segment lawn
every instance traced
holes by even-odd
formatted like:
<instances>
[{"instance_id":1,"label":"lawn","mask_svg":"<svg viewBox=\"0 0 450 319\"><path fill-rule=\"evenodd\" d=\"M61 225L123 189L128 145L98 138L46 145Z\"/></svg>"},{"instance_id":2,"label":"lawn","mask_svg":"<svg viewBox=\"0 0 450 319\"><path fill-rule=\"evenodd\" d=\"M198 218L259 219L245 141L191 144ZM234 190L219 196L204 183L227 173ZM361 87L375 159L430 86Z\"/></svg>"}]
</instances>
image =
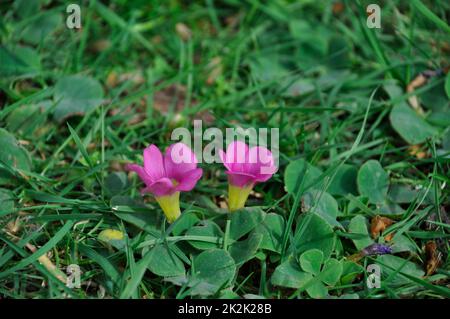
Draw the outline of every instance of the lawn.
<instances>
[{"instance_id":1,"label":"lawn","mask_svg":"<svg viewBox=\"0 0 450 319\"><path fill-rule=\"evenodd\" d=\"M442 0L377 1L379 11L365 11L373 1L208 0L202 1L86 0L77 2L57 0L17 0L0 2L0 298L132 298L143 299L196 298L338 299L395 298L449 298L450 176L450 2ZM266 143L273 171L258 175L252 171L258 164L234 163L227 131L263 132L257 144ZM181 141L179 132L185 132L184 145L196 152L197 163L168 164L163 151ZM213 150L214 161L207 161L208 146L219 146L226 154ZM223 136L216 145L209 131ZM242 140L251 146L251 137Z\"/></svg>"}]
</instances>

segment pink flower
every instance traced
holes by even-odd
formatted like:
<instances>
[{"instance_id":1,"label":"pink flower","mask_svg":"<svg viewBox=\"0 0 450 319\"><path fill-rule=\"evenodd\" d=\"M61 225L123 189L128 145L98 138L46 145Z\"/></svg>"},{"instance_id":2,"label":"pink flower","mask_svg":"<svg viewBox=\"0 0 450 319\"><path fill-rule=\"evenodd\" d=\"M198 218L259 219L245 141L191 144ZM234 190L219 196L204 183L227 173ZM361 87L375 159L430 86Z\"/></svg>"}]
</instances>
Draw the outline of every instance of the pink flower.
<instances>
[{"instance_id":1,"label":"pink flower","mask_svg":"<svg viewBox=\"0 0 450 319\"><path fill-rule=\"evenodd\" d=\"M182 143L177 143L168 147L164 155L161 152L155 145L151 145L143 151L144 163L143 167L136 164L127 164L126 169L137 173L141 180L145 183L146 187L141 190L141 194L152 193L164 212L169 222L172 222L178 218L180 214L179 201L179 195L181 191L189 191L193 189L202 175L202 169L197 168L197 160L195 155L189 147Z\"/></svg>"},{"instance_id":2,"label":"pink flower","mask_svg":"<svg viewBox=\"0 0 450 319\"><path fill-rule=\"evenodd\" d=\"M267 148L257 146L250 148L243 142L237 141L229 144L226 153L221 150L219 152L220 157L227 171L229 182L229 207L230 211L234 211L238 209L243 208L248 197L255 184L266 181L271 178L273 174L277 171L272 154Z\"/></svg>"}]
</instances>

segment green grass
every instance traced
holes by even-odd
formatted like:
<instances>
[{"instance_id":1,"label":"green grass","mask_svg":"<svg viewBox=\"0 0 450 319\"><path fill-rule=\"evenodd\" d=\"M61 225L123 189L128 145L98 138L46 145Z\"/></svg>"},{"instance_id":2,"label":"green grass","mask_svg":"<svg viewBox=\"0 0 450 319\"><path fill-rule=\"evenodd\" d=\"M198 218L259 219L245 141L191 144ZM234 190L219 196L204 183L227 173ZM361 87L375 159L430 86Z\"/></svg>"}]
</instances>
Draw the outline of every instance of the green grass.
<instances>
[{"instance_id":1,"label":"green grass","mask_svg":"<svg viewBox=\"0 0 450 319\"><path fill-rule=\"evenodd\" d=\"M428 70L446 70L450 56L450 4L446 1L381 1L381 29L367 29L365 8L371 1L209 1L81 1L82 30L71 30L65 27L68 1L36 0L2 2L0 22L0 127L16 139L12 144L0 133L0 235L0 295L9 298L232 298L258 295L267 298L311 298L324 276L323 272L300 287L278 285L272 279L279 267L293 260L296 264L305 247L301 240L311 231L317 211L327 215L336 201L339 227L332 227L333 246L328 257L343 263L359 250L355 244L368 236L348 229L356 216L364 216L366 228L375 215L387 216L396 222L382 235L393 233L394 258L366 257L358 261L355 277L345 280L345 266L337 282L324 285L329 298L448 298L450 294L448 274L450 127L448 74L441 72L410 93L406 88L419 73ZM142 150L151 143L163 149L172 143L169 136L175 127L193 128L193 119L204 119L203 128L251 127L279 129L280 169L268 182L257 185L246 206L256 207L253 216L279 215L283 222L275 250L251 246L251 236L267 226L269 234L276 231L255 217L243 226L254 225L243 236L233 238L236 225L219 205L226 199L227 181L222 164L201 164L204 175L193 191L181 194L182 219L171 225L165 223L162 212L151 195L140 197L141 183L134 174L124 175L124 163L142 162ZM343 167L358 173L368 160L377 160L388 175L389 186L383 202L376 203L356 186L358 177L339 174ZM236 261L231 279L211 292L196 276L196 268L229 271L232 266L200 263L198 254L215 249L228 251ZM76 80L62 90L58 81L73 74L100 82L103 102L91 107L82 94L95 95L99 92L76 91L77 101L69 105L65 117L54 116L61 101L54 96L78 86ZM55 276L58 272L41 264L44 253L62 273L70 263L80 265L82 287L70 289ZM443 259L433 275L423 276L426 263L425 244L434 240ZM168 269L153 252L154 247L163 247L166 261L183 264L184 274L167 279L162 273ZM373 262L382 266L382 288L367 289L365 267ZM393 120L394 108L412 108L409 102L416 95L425 114ZM118 229L126 235L121 242L106 243L97 237L104 229ZM217 228L214 233L193 234L192 227L207 223ZM314 189L318 195L308 206L304 198ZM411 145L418 144L424 156L412 154ZM303 160L309 164L301 170L294 167ZM242 246L242 262L237 262L238 246ZM376 185L376 177L363 183ZM183 33L181 23L191 31Z\"/></svg>"}]
</instances>

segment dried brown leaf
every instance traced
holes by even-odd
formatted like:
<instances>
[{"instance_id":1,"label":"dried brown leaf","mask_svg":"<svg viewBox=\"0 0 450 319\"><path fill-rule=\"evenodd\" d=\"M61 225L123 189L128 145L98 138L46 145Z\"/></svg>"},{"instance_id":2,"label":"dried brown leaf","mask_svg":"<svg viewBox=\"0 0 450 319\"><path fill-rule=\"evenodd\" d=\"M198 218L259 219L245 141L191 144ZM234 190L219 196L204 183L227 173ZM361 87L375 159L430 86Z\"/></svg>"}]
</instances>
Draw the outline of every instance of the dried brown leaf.
<instances>
[{"instance_id":1,"label":"dried brown leaf","mask_svg":"<svg viewBox=\"0 0 450 319\"><path fill-rule=\"evenodd\" d=\"M177 33L183 41L188 41L192 36L192 32L189 28L188 26L183 23L177 23L175 27Z\"/></svg>"},{"instance_id":2,"label":"dried brown leaf","mask_svg":"<svg viewBox=\"0 0 450 319\"><path fill-rule=\"evenodd\" d=\"M433 241L428 241L425 246L426 260L426 275L428 276L434 274L441 263L442 259L442 254L437 248L437 244Z\"/></svg>"},{"instance_id":3,"label":"dried brown leaf","mask_svg":"<svg viewBox=\"0 0 450 319\"><path fill-rule=\"evenodd\" d=\"M421 145L410 145L412 146L408 147L408 151L409 155L414 156L418 159L421 159L429 157L429 154L425 151Z\"/></svg>"},{"instance_id":4,"label":"dried brown leaf","mask_svg":"<svg viewBox=\"0 0 450 319\"><path fill-rule=\"evenodd\" d=\"M372 238L376 238L388 227L394 223L394 221L386 217L385 217L378 215L371 220L371 226L370 231ZM390 235L385 236L385 240L388 241L392 240L393 234L388 234Z\"/></svg>"}]
</instances>

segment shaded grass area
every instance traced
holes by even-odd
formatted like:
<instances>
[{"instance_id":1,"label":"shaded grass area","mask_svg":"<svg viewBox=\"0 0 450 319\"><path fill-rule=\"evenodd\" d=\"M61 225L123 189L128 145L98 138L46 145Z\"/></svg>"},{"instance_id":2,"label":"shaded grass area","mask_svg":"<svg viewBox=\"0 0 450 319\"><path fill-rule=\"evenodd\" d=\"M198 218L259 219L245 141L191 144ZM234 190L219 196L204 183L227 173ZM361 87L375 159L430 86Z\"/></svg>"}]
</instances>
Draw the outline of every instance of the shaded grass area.
<instances>
[{"instance_id":1,"label":"shaded grass area","mask_svg":"<svg viewBox=\"0 0 450 319\"><path fill-rule=\"evenodd\" d=\"M0 89L0 205L0 294L8 298L133 298L238 297L295 298L449 298L448 240L450 119L449 108L450 79L446 72L450 55L449 4L444 1L381 1L381 29L366 28L366 1L195 1L188 4L180 1L81 1L82 29L66 28L66 1L5 1L1 3ZM175 127L192 128L194 118L203 120L203 127L279 128L279 170L269 182L257 186L247 202L248 209L233 215L227 232L226 199L227 181L222 164L201 164L205 174L192 193L182 193L182 218L173 225L165 224L161 210L151 196L140 197L140 180L124 172L123 164L142 161L142 149L152 143L163 149L172 143L170 136ZM391 245L394 254L356 258L356 254L373 242ZM368 289L366 266L376 263L381 266L381 288ZM72 264L80 265L81 288L66 288L66 268ZM393 222L379 234L373 234L373 219L380 214ZM108 229L120 230L122 237L101 236ZM420 85L412 85L420 74L426 75Z\"/></svg>"}]
</instances>

